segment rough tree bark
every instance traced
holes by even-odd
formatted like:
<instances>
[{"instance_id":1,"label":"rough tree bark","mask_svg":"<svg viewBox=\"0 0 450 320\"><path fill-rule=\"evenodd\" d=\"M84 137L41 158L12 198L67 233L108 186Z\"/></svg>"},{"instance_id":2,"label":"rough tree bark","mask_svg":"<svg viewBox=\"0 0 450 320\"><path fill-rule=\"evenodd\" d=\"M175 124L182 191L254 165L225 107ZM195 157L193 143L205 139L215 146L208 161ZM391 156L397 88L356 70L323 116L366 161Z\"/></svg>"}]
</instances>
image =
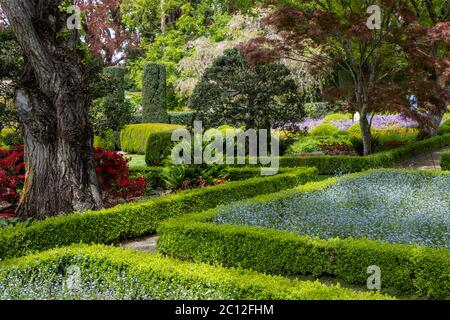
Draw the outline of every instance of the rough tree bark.
<instances>
[{"instance_id":1,"label":"rough tree bark","mask_svg":"<svg viewBox=\"0 0 450 320\"><path fill-rule=\"evenodd\" d=\"M77 31L71 31L71 36L60 37L66 33L67 14L58 7L64 2L60 0L0 0L0 4L4 10L22 48L25 56L25 70L16 92L16 105L22 125L24 138L26 173L24 189L17 211L20 218L33 217L40 219L57 214L98 208L102 206L102 199L95 167L92 150L93 131L89 122L87 110L89 99L86 75L81 62L81 56L75 49L78 42Z\"/></svg>"}]
</instances>

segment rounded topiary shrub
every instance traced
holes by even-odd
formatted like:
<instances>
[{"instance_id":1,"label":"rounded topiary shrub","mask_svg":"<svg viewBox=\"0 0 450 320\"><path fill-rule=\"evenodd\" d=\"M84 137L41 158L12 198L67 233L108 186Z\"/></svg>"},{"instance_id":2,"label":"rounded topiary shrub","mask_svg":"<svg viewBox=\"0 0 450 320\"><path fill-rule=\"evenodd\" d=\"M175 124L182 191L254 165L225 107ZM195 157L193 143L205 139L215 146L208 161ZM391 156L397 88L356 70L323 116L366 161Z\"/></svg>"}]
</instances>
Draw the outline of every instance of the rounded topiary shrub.
<instances>
[{"instance_id":1,"label":"rounded topiary shrub","mask_svg":"<svg viewBox=\"0 0 450 320\"><path fill-rule=\"evenodd\" d=\"M328 115L323 119L323 123L336 122L338 122L342 120L348 120L352 119L352 114L348 113L342 114L344 113L333 113Z\"/></svg>"},{"instance_id":2,"label":"rounded topiary shrub","mask_svg":"<svg viewBox=\"0 0 450 320\"><path fill-rule=\"evenodd\" d=\"M156 132L150 135L149 140L148 138L147 145L145 155L145 161L148 166L161 166L164 160L169 156L174 145L174 143L171 139L173 131L163 131L159 132Z\"/></svg>"},{"instance_id":3,"label":"rounded topiary shrub","mask_svg":"<svg viewBox=\"0 0 450 320\"><path fill-rule=\"evenodd\" d=\"M339 130L339 128L333 125L329 124L322 124L312 129L310 133L314 136L332 136L338 134Z\"/></svg>"},{"instance_id":4,"label":"rounded topiary shrub","mask_svg":"<svg viewBox=\"0 0 450 320\"><path fill-rule=\"evenodd\" d=\"M129 125L125 126L120 135L120 143L122 151L129 153L144 154L146 149L147 143L150 135L156 132L167 131L171 131L185 127L181 125L168 124L164 123L147 123L145 124L137 124Z\"/></svg>"}]
</instances>

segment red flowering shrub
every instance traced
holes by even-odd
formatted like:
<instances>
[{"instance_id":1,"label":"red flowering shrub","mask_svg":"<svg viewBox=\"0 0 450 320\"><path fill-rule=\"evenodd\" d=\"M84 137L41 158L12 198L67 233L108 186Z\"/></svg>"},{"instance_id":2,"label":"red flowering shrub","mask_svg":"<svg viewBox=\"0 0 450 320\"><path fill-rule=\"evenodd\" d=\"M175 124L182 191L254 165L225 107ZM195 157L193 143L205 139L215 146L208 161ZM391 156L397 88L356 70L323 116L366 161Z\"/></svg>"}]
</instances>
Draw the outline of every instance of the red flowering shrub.
<instances>
[{"instance_id":1,"label":"red flowering shrub","mask_svg":"<svg viewBox=\"0 0 450 320\"><path fill-rule=\"evenodd\" d=\"M15 146L15 148L10 150L4 150L0 149L0 201L5 201L9 203L14 204L18 202L20 195L20 191L23 187L25 170L24 165L24 160L23 158L24 154L22 146Z\"/></svg>"},{"instance_id":2,"label":"red flowering shrub","mask_svg":"<svg viewBox=\"0 0 450 320\"><path fill-rule=\"evenodd\" d=\"M101 148L95 148L94 153L96 164L96 169L102 190L107 197L129 199L134 197L138 197L143 195L146 189L146 182L144 178L131 178L128 166L128 159L116 152L112 151L107 151Z\"/></svg>"},{"instance_id":3,"label":"red flowering shrub","mask_svg":"<svg viewBox=\"0 0 450 320\"><path fill-rule=\"evenodd\" d=\"M94 153L96 164L96 169L99 179L101 187L107 199L116 198L123 198L127 200L134 197L138 197L143 195L146 189L146 182L144 178L131 178L127 163L129 162L124 156L112 151L106 151L100 148L95 148ZM11 150L4 150L0 149L0 201L6 202L11 206L16 205L19 200L21 190L23 186L25 175L24 160L23 156L24 154L22 146L17 146Z\"/></svg>"}]
</instances>

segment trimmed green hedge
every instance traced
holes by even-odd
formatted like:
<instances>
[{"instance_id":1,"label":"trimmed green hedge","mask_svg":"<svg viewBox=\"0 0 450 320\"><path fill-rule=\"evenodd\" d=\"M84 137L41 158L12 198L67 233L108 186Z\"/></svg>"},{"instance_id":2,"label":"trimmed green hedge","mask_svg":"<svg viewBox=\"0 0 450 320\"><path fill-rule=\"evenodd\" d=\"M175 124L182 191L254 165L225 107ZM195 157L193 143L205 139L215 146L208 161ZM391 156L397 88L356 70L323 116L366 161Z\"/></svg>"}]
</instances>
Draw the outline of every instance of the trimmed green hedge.
<instances>
[{"instance_id":1,"label":"trimmed green hedge","mask_svg":"<svg viewBox=\"0 0 450 320\"><path fill-rule=\"evenodd\" d=\"M160 166L146 166L144 167L135 167L130 170L132 175L132 176L143 177L146 179L148 185L153 188L165 188L165 183L161 177L162 171L164 167ZM230 181L240 181L252 178L261 176L261 168L255 167L227 167L227 176ZM297 168L279 168L278 174L282 174L291 172Z\"/></svg>"},{"instance_id":2,"label":"trimmed green hedge","mask_svg":"<svg viewBox=\"0 0 450 320\"><path fill-rule=\"evenodd\" d=\"M122 299L169 299L174 300L213 299L228 300L232 299L287 300L339 299L343 300L370 299L393 299L375 292L360 292L338 286L328 286L318 282L293 280L281 277L262 274L253 271L185 262L175 260L156 254L151 254L125 249L101 246L76 245L11 260L0 263L0 288L7 286L8 290L0 291L0 299L44 299L77 298L77 294L61 288L66 281L71 267L76 266L80 269L80 281L79 286L81 293L92 295L94 299L100 293L107 298Z\"/></svg>"},{"instance_id":3,"label":"trimmed green hedge","mask_svg":"<svg viewBox=\"0 0 450 320\"><path fill-rule=\"evenodd\" d=\"M154 232L161 222L169 218L209 209L219 205L263 194L267 194L291 188L304 183L317 179L317 170L313 168L300 168L289 173L267 177L249 179L244 181L231 182L221 185L200 189L185 191L145 201L121 205L109 209L64 215L48 218L46 220L34 222L29 226L20 225L13 227L0 228L0 258L6 258L25 255L33 251L40 251L55 247L69 245L73 243L109 243Z\"/></svg>"},{"instance_id":4,"label":"trimmed green hedge","mask_svg":"<svg viewBox=\"0 0 450 320\"><path fill-rule=\"evenodd\" d=\"M350 283L364 285L368 279L367 268L372 265L380 266L382 288L392 289L397 292L431 298L450 299L450 250L400 244L393 244L370 240L346 238L325 240L267 228L211 223L211 219L222 209L220 207L209 211L169 220L161 224L158 230L158 251L178 258L215 263L222 263L227 266L237 266L262 272L292 275L298 274L331 275ZM334 178L309 184L268 196L261 196L247 201L258 202L272 201L289 197L292 193L318 191L328 187L343 179L351 179L363 174L359 173L341 178Z\"/></svg>"},{"instance_id":5,"label":"trimmed green hedge","mask_svg":"<svg viewBox=\"0 0 450 320\"><path fill-rule=\"evenodd\" d=\"M163 131L159 132L153 132L148 140L145 153L145 161L148 166L158 166L162 165L164 160L170 155L175 143L171 140L172 136L172 131Z\"/></svg>"},{"instance_id":6,"label":"trimmed green hedge","mask_svg":"<svg viewBox=\"0 0 450 320\"><path fill-rule=\"evenodd\" d=\"M145 63L142 73L142 112L143 122L153 122L157 123L164 122L168 122L169 120L166 103L166 67L164 64L150 63Z\"/></svg>"},{"instance_id":7,"label":"trimmed green hedge","mask_svg":"<svg viewBox=\"0 0 450 320\"><path fill-rule=\"evenodd\" d=\"M407 159L427 152L436 150L450 145L450 134L438 136L406 145L395 149L363 157L361 156L305 156L301 157L291 156L287 156L279 157L279 163L280 167L316 167L321 175L332 175L342 173L350 173L359 172L370 169L390 167L397 163Z\"/></svg>"},{"instance_id":8,"label":"trimmed green hedge","mask_svg":"<svg viewBox=\"0 0 450 320\"><path fill-rule=\"evenodd\" d=\"M192 126L194 121L195 112L193 111L186 111L182 112L169 112L169 122L172 124L176 124L188 126Z\"/></svg>"},{"instance_id":9,"label":"trimmed green hedge","mask_svg":"<svg viewBox=\"0 0 450 320\"><path fill-rule=\"evenodd\" d=\"M450 151L446 151L448 152L443 153L441 160L441 166L442 170L449 170L450 172Z\"/></svg>"},{"instance_id":10,"label":"trimmed green hedge","mask_svg":"<svg viewBox=\"0 0 450 320\"><path fill-rule=\"evenodd\" d=\"M135 124L126 126L121 132L120 137L121 149L126 152L130 153L141 154L145 154L145 152L148 140L151 136L153 134L157 132L172 131L177 129L184 128L184 126L161 123L147 123L143 124Z\"/></svg>"}]
</instances>

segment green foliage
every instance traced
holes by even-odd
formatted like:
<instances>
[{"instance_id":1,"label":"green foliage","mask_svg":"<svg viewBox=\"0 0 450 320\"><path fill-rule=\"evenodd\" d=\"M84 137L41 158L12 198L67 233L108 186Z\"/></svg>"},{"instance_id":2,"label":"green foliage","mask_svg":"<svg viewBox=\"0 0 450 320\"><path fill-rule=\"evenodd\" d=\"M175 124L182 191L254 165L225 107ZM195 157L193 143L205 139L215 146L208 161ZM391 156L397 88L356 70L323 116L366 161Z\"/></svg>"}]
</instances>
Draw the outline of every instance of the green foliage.
<instances>
[{"instance_id":1,"label":"green foliage","mask_svg":"<svg viewBox=\"0 0 450 320\"><path fill-rule=\"evenodd\" d=\"M184 140L180 143L184 145L183 150L190 150L190 162L188 163L175 164L170 157L164 162L165 166L162 172L162 177L165 182L168 189L177 190L205 187L212 185L223 183L225 178L226 170L226 166L222 164L210 163L203 161L199 164L195 164L195 144L197 143L196 138L192 138L189 142ZM203 155L205 151L212 142L208 142L201 140L201 149Z\"/></svg>"},{"instance_id":2,"label":"green foliage","mask_svg":"<svg viewBox=\"0 0 450 320\"><path fill-rule=\"evenodd\" d=\"M441 158L441 166L442 170L446 170L450 171L450 151L444 152Z\"/></svg>"},{"instance_id":3,"label":"green foliage","mask_svg":"<svg viewBox=\"0 0 450 320\"><path fill-rule=\"evenodd\" d=\"M9 147L16 145L23 145L23 138L20 131L11 129L4 129L1 131L0 138L0 144L2 144Z\"/></svg>"},{"instance_id":4,"label":"green foliage","mask_svg":"<svg viewBox=\"0 0 450 320\"><path fill-rule=\"evenodd\" d=\"M287 67L278 63L250 66L237 48L225 51L223 56L219 57L206 71L195 89L190 101L190 105L196 112L196 119L203 121L203 125L209 128L231 123L248 128L257 129L269 128L273 126L282 126L285 122L301 120L304 114L302 97L298 93L298 88Z\"/></svg>"},{"instance_id":5,"label":"green foliage","mask_svg":"<svg viewBox=\"0 0 450 320\"><path fill-rule=\"evenodd\" d=\"M292 233L259 227L243 226L211 223L211 219L221 212L223 206L209 211L181 217L163 222L158 229L158 251L178 258L241 267L272 274L294 275L303 274L316 276L331 275L353 284L365 285L367 280L367 266L378 265L382 269L381 278L383 289L393 289L396 293L407 294L423 297L442 299L450 298L448 289L450 285L450 252L446 249L424 247L400 244L391 244L372 240L347 238L343 239L335 238L327 240L296 235ZM319 182L311 183L275 194L261 196L247 201L254 203L280 200L290 196L295 192L317 192L334 184L342 179L351 179L351 177L334 178ZM355 174L354 177L365 174Z\"/></svg>"},{"instance_id":6,"label":"green foliage","mask_svg":"<svg viewBox=\"0 0 450 320\"><path fill-rule=\"evenodd\" d=\"M70 299L80 299L83 295L73 290L65 292L62 285L58 287L54 283L60 283L67 279L69 266L78 266L81 271L81 291L96 298L101 297L132 300L165 299L176 300L197 299L254 300L289 300L338 299L342 300L383 299L393 299L375 292L360 292L334 285L328 286L319 282L292 280L278 276L267 275L239 268L227 268L200 263L184 262L159 255L139 252L133 250L95 245L74 245L69 247L56 249L0 263L0 285L9 289L0 293L0 299L61 299L62 295ZM95 288L92 283L98 284Z\"/></svg>"},{"instance_id":7,"label":"green foliage","mask_svg":"<svg viewBox=\"0 0 450 320\"><path fill-rule=\"evenodd\" d=\"M194 112L192 111L186 111L182 112L169 112L169 122L172 124L176 124L188 126L192 126L194 121Z\"/></svg>"},{"instance_id":8,"label":"green foliage","mask_svg":"<svg viewBox=\"0 0 450 320\"><path fill-rule=\"evenodd\" d=\"M339 131L339 128L334 125L328 124L329 123L325 123L318 126L317 126L311 130L310 134L314 136L332 136L336 135Z\"/></svg>"},{"instance_id":9,"label":"green foliage","mask_svg":"<svg viewBox=\"0 0 450 320\"><path fill-rule=\"evenodd\" d=\"M137 167L130 169L131 175L134 177L141 177L145 178L148 187L152 189L160 189L165 187L165 184L161 176L163 168L164 167L150 167L147 166L143 167Z\"/></svg>"},{"instance_id":10,"label":"green foliage","mask_svg":"<svg viewBox=\"0 0 450 320\"><path fill-rule=\"evenodd\" d=\"M175 142L171 141L172 131L162 131L158 132L155 132L151 134L148 140L145 155L145 161L148 166L158 166L162 165L164 161L170 154Z\"/></svg>"},{"instance_id":11,"label":"green foliage","mask_svg":"<svg viewBox=\"0 0 450 320\"><path fill-rule=\"evenodd\" d=\"M328 103L320 102L316 102L312 103L305 103L305 107L304 105L306 116L315 119L320 119L326 116L328 112Z\"/></svg>"},{"instance_id":12,"label":"green foliage","mask_svg":"<svg viewBox=\"0 0 450 320\"><path fill-rule=\"evenodd\" d=\"M416 142L391 150L363 157L359 156L347 156L343 155L337 156L306 156L302 157L294 156L285 156L279 158L280 167L316 167L320 175L331 175L345 173L360 172L368 169L389 167L397 163L415 156L442 148L450 145L450 134L439 136Z\"/></svg>"},{"instance_id":13,"label":"green foliage","mask_svg":"<svg viewBox=\"0 0 450 320\"><path fill-rule=\"evenodd\" d=\"M125 82L124 78L128 69L121 67L108 67L99 75L96 83L91 85L91 90L94 90L96 98L92 103L89 110L90 117L93 124L95 134L99 137L96 142L107 146L109 150L119 149L120 145L118 139L114 139L114 133L112 140L114 146L109 145L111 142L111 131L118 134L123 126L131 122L133 114L133 105L125 97Z\"/></svg>"},{"instance_id":14,"label":"green foliage","mask_svg":"<svg viewBox=\"0 0 450 320\"><path fill-rule=\"evenodd\" d=\"M166 105L166 68L163 64L147 63L144 67L142 81L142 95L143 121L149 123L164 123L169 122Z\"/></svg>"},{"instance_id":15,"label":"green foliage","mask_svg":"<svg viewBox=\"0 0 450 320\"><path fill-rule=\"evenodd\" d=\"M169 218L205 210L234 201L288 189L307 182L317 179L317 170L313 168L299 168L288 173L267 177L262 177L228 183L207 188L184 191L170 195L134 203L119 205L113 208L62 215L35 222L29 226L20 225L13 227L0 229L0 258L4 259L28 254L34 251L41 251L51 248L65 246L75 243L112 243L124 239L131 238L154 232L161 222Z\"/></svg>"},{"instance_id":16,"label":"green foliage","mask_svg":"<svg viewBox=\"0 0 450 320\"><path fill-rule=\"evenodd\" d=\"M352 119L352 114L348 113L342 114L344 113L333 113L328 115L323 119L323 123L336 122L343 120L350 119Z\"/></svg>"},{"instance_id":17,"label":"green foliage","mask_svg":"<svg viewBox=\"0 0 450 320\"><path fill-rule=\"evenodd\" d=\"M438 131L438 135L450 134L450 119L448 119L439 127Z\"/></svg>"},{"instance_id":18,"label":"green foliage","mask_svg":"<svg viewBox=\"0 0 450 320\"><path fill-rule=\"evenodd\" d=\"M164 168L162 172L162 178L165 183L165 187L172 190L182 190L202 187L206 187L217 184L221 179L225 178L226 172L226 167L223 165L192 164L188 165L182 164L174 164L170 161Z\"/></svg>"},{"instance_id":19,"label":"green foliage","mask_svg":"<svg viewBox=\"0 0 450 320\"><path fill-rule=\"evenodd\" d=\"M364 154L364 146L363 139L359 137L354 136L350 138L350 141L352 145L354 150L361 156L365 155ZM371 150L375 150L379 145L379 140L378 136L372 136L371 139Z\"/></svg>"},{"instance_id":20,"label":"green foliage","mask_svg":"<svg viewBox=\"0 0 450 320\"><path fill-rule=\"evenodd\" d=\"M136 124L125 126L121 132L120 137L121 149L126 152L130 153L145 154L145 152L148 140L151 135L156 132L167 131L171 131L185 127L178 125L174 125L163 123L146 123L144 124Z\"/></svg>"},{"instance_id":21,"label":"green foliage","mask_svg":"<svg viewBox=\"0 0 450 320\"><path fill-rule=\"evenodd\" d=\"M94 136L94 144L93 142L94 147L100 147L106 150L112 150L112 151L116 150L116 145L114 137L114 132L110 129L106 131L101 136L97 135Z\"/></svg>"}]
</instances>

